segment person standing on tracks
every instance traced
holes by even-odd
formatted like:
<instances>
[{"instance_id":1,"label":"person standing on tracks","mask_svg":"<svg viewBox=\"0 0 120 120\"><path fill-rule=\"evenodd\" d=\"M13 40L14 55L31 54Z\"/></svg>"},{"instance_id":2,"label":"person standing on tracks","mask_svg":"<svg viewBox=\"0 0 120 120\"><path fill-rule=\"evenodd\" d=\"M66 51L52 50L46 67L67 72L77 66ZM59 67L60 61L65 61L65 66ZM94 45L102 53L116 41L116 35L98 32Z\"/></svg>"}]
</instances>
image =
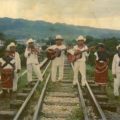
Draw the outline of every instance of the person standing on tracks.
<instances>
[{"instance_id":1,"label":"person standing on tracks","mask_svg":"<svg viewBox=\"0 0 120 120\"><path fill-rule=\"evenodd\" d=\"M117 53L114 55L112 65L112 72L114 79L114 96L117 97L119 96L119 92L120 82L120 44L115 48L117 49Z\"/></svg>"},{"instance_id":2,"label":"person standing on tracks","mask_svg":"<svg viewBox=\"0 0 120 120\"><path fill-rule=\"evenodd\" d=\"M59 81L63 80L64 66L64 55L66 48L67 47L63 44L63 40L64 40L62 36L60 35L56 35L55 41L55 45L50 46L47 50L48 54L51 50L57 50L56 52L56 54L58 50L59 52L60 50L60 55L56 57L52 60L51 74L51 78L53 82L56 82L57 68L59 69L59 74L58 81Z\"/></svg>"},{"instance_id":3,"label":"person standing on tracks","mask_svg":"<svg viewBox=\"0 0 120 120\"><path fill-rule=\"evenodd\" d=\"M108 79L108 68L109 60L109 56L108 52L107 52L104 44L103 43L99 43L97 47L97 52L94 53L95 57L96 57L95 60L95 81L99 86L100 84L101 89L104 90L106 89L106 87Z\"/></svg>"},{"instance_id":4,"label":"person standing on tracks","mask_svg":"<svg viewBox=\"0 0 120 120\"><path fill-rule=\"evenodd\" d=\"M13 91L16 92L17 90L18 78L21 68L21 61L19 53L16 51L16 44L13 42L11 42L8 46L8 47L10 50L10 56L14 58L15 60L15 69L14 74L13 87Z\"/></svg>"},{"instance_id":5,"label":"person standing on tracks","mask_svg":"<svg viewBox=\"0 0 120 120\"><path fill-rule=\"evenodd\" d=\"M10 56L10 52L8 47L7 47L4 53L4 55L1 59L0 57L0 72L1 74L0 85L2 89L2 92L1 97L5 97L9 95L7 95L9 92L10 97L12 95L13 81L14 77L15 63L15 59Z\"/></svg>"},{"instance_id":6,"label":"person standing on tracks","mask_svg":"<svg viewBox=\"0 0 120 120\"><path fill-rule=\"evenodd\" d=\"M81 57L78 57L79 58L75 60L74 65L74 75L73 86L77 85L78 79L78 73L80 70L81 78L81 82L82 86L85 86L86 74L86 58L88 57L88 53L85 51L88 50L87 44L86 46L85 44L86 38L84 36L80 35L76 40L77 41L77 45L74 46L73 51L74 49L74 53L76 56L78 52L78 56L81 54ZM82 52L83 51L85 52Z\"/></svg>"},{"instance_id":7,"label":"person standing on tracks","mask_svg":"<svg viewBox=\"0 0 120 120\"><path fill-rule=\"evenodd\" d=\"M27 66L27 77L28 83L29 85L32 81L32 71L34 70L35 73L40 81L43 81L42 74L40 68L40 66L38 60L39 51L36 47L35 49L34 41L31 37L27 42L27 46L25 52L25 54L24 54L27 60L27 64L26 62Z\"/></svg>"}]
</instances>

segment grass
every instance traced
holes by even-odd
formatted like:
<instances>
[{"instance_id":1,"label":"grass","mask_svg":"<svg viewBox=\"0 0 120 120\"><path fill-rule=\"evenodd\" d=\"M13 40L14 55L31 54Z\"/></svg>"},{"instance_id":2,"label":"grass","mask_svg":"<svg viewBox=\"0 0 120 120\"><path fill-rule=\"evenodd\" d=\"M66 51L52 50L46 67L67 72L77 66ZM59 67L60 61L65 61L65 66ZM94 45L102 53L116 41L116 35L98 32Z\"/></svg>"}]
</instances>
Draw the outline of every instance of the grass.
<instances>
[{"instance_id":1,"label":"grass","mask_svg":"<svg viewBox=\"0 0 120 120\"><path fill-rule=\"evenodd\" d=\"M19 78L18 83L18 89L20 89L24 87L27 83L27 74L24 74L23 76Z\"/></svg>"},{"instance_id":2,"label":"grass","mask_svg":"<svg viewBox=\"0 0 120 120\"><path fill-rule=\"evenodd\" d=\"M70 117L65 120L83 120L84 118L84 116L82 110L78 107L76 107L76 108L72 110L72 114L69 116Z\"/></svg>"}]
</instances>

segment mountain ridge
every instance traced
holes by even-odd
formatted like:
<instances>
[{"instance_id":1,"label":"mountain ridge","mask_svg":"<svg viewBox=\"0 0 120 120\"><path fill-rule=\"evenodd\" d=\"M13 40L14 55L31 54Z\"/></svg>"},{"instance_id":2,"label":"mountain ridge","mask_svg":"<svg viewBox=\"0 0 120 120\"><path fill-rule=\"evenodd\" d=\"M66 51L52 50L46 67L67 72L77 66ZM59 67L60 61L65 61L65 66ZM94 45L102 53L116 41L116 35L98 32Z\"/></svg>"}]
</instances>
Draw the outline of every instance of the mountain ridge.
<instances>
[{"instance_id":1,"label":"mountain ridge","mask_svg":"<svg viewBox=\"0 0 120 120\"><path fill-rule=\"evenodd\" d=\"M67 39L73 39L77 37L79 35L92 36L96 38L101 38L101 39L105 38L109 38L114 37L120 38L120 30L115 30L104 28L98 28L86 26L80 26L74 25L63 23L52 23L41 20L35 20L35 21L18 18L16 19L10 18L4 17L6 18L0 18L0 32L2 32L7 35L13 37L17 39L23 38L27 38L31 37L35 39L41 39L49 37L52 37L56 35L56 34L60 34L64 36Z\"/></svg>"}]
</instances>

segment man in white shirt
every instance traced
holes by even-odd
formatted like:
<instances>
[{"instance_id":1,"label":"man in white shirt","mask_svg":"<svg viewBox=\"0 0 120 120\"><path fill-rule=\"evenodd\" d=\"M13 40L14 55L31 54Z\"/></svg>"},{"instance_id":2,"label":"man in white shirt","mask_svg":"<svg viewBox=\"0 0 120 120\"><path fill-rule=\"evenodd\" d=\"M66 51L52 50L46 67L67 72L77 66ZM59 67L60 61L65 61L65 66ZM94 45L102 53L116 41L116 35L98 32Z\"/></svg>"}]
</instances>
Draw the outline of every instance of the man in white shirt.
<instances>
[{"instance_id":1,"label":"man in white shirt","mask_svg":"<svg viewBox=\"0 0 120 120\"><path fill-rule=\"evenodd\" d=\"M18 75L21 69L21 61L19 53L16 51L16 44L13 42L11 42L8 46L10 50L10 54L12 58L13 57L15 60L15 70L14 75L13 86L13 90L14 92L17 91L18 77Z\"/></svg>"},{"instance_id":2,"label":"man in white shirt","mask_svg":"<svg viewBox=\"0 0 120 120\"><path fill-rule=\"evenodd\" d=\"M32 72L34 69L34 71L38 78L38 80L43 81L42 74L41 73L40 66L38 61L38 57L39 51L36 47L35 49L34 40L33 39L29 39L27 42L27 46L25 52L25 54L24 54L27 60L27 64L26 62L27 66L27 77L28 83L32 82Z\"/></svg>"},{"instance_id":3,"label":"man in white shirt","mask_svg":"<svg viewBox=\"0 0 120 120\"><path fill-rule=\"evenodd\" d=\"M117 48L117 52L114 56L112 64L112 72L114 79L114 94L117 98L119 96L119 92L120 82L120 44L115 48Z\"/></svg>"},{"instance_id":4,"label":"man in white shirt","mask_svg":"<svg viewBox=\"0 0 120 120\"><path fill-rule=\"evenodd\" d=\"M86 38L80 35L76 40L77 41L77 45L74 46L73 51L74 49L74 54L75 54L77 59L76 60L74 63L74 76L73 85L75 86L77 84L78 80L78 72L80 72L81 76L81 80L82 86L85 86L86 74L86 57L88 57L88 56L87 52L84 50L88 50L88 48L85 44ZM81 55L80 57L80 52L81 54ZM82 52L83 51L84 51L86 52Z\"/></svg>"},{"instance_id":5,"label":"man in white shirt","mask_svg":"<svg viewBox=\"0 0 120 120\"><path fill-rule=\"evenodd\" d=\"M52 61L51 72L51 78L53 82L57 82L56 81L57 67L59 70L59 74L58 81L59 81L63 80L64 66L64 55L66 47L63 43L63 39L61 35L56 35L55 41L56 41L55 45L50 46L47 50L47 52L50 52L51 48L53 50L60 50L61 52L60 56L55 57Z\"/></svg>"}]
</instances>

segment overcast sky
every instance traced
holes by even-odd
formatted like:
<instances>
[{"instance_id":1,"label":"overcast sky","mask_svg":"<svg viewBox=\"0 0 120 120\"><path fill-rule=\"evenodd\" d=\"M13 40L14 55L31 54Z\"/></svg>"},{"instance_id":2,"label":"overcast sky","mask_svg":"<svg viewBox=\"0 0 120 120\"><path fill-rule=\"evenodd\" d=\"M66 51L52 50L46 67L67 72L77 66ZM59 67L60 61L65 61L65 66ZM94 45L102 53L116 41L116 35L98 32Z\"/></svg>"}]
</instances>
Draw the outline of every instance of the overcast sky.
<instances>
[{"instance_id":1,"label":"overcast sky","mask_svg":"<svg viewBox=\"0 0 120 120\"><path fill-rule=\"evenodd\" d=\"M41 20L48 21L53 23L57 22L71 24L77 25L88 26L104 28L116 29L120 29L120 0L0 0L0 17L1 17L22 18L32 20Z\"/></svg>"}]
</instances>

